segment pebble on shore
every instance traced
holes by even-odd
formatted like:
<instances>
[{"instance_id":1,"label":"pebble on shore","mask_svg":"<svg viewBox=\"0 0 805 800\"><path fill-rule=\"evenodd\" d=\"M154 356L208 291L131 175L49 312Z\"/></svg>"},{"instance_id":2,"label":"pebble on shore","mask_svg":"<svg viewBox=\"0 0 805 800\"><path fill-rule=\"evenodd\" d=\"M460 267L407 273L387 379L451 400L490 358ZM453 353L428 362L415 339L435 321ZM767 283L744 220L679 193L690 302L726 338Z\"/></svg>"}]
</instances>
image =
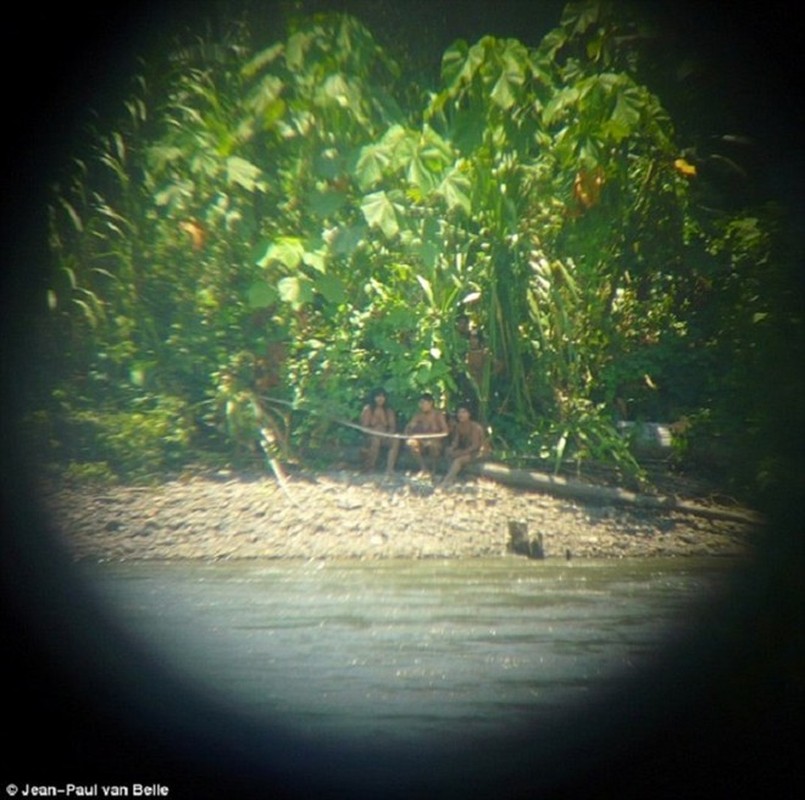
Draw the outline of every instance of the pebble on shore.
<instances>
[{"instance_id":1,"label":"pebble on shore","mask_svg":"<svg viewBox=\"0 0 805 800\"><path fill-rule=\"evenodd\" d=\"M708 520L680 514L581 504L543 494L509 488L484 479L462 481L446 490L435 490L429 478L400 473L389 478L344 469L323 472L301 471L290 476L284 489L270 474L244 475L226 471L167 482L157 487L60 485L43 492L50 515L74 558L95 560L252 559L262 558L307 559L452 558L502 556L508 552L509 520L524 520L533 534L541 534L546 558L602 558L723 555L738 556L746 553L751 529L738 523Z\"/></svg>"}]
</instances>

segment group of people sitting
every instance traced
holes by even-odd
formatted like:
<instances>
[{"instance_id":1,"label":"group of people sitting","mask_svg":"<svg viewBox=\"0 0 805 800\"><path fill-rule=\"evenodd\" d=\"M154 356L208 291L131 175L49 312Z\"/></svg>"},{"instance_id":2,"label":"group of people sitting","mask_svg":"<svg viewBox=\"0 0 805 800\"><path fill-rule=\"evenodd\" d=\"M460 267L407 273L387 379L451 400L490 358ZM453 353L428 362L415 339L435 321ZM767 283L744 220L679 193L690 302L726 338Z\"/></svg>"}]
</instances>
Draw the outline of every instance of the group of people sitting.
<instances>
[{"instance_id":1,"label":"group of people sitting","mask_svg":"<svg viewBox=\"0 0 805 800\"><path fill-rule=\"evenodd\" d=\"M424 393L419 397L418 409L405 426L401 435L397 431L397 418L384 389L374 389L361 413L360 426L367 431L376 431L377 435L369 434L365 465L369 471L375 468L382 447L388 447L387 475L394 471L400 448L400 443L404 441L417 463L421 472L435 473L440 459L445 454L449 464L446 475L439 484L443 486L450 485L466 465L486 454L487 446L485 431L479 423L473 420L470 409L465 405L457 407L455 420L449 420L443 412L436 408L434 397L429 393Z\"/></svg>"}]
</instances>

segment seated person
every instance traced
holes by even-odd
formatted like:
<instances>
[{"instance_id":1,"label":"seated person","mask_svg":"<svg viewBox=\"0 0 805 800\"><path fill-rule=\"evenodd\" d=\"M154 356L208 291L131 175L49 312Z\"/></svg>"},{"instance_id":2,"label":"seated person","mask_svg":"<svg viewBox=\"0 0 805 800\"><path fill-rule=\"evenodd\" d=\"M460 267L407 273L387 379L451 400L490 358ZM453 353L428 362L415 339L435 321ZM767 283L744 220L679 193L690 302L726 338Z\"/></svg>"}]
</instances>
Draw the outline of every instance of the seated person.
<instances>
[{"instance_id":1,"label":"seated person","mask_svg":"<svg viewBox=\"0 0 805 800\"><path fill-rule=\"evenodd\" d=\"M394 410L389 406L387 394L384 389L379 388L372 391L360 417L360 424L362 428L388 434L396 434L396 416ZM371 470L375 468L381 447L388 447L387 474L393 473L400 446L400 439L390 436L370 436L364 462L366 470Z\"/></svg>"},{"instance_id":2,"label":"seated person","mask_svg":"<svg viewBox=\"0 0 805 800\"><path fill-rule=\"evenodd\" d=\"M480 424L472 420L470 410L465 406L460 406L457 411L457 421L446 454L450 463L448 471L440 485L446 486L452 483L463 468L469 463L486 454L487 448L485 431Z\"/></svg>"},{"instance_id":3,"label":"seated person","mask_svg":"<svg viewBox=\"0 0 805 800\"><path fill-rule=\"evenodd\" d=\"M431 471L435 471L436 465L441 455L444 441L448 433L448 426L444 414L435 408L433 395L424 392L419 398L419 410L411 419L405 428L404 433L411 436L406 442L417 462L421 471L426 472L426 466L424 457L425 453L430 457L431 465ZM422 438L416 438L422 434L427 435Z\"/></svg>"}]
</instances>

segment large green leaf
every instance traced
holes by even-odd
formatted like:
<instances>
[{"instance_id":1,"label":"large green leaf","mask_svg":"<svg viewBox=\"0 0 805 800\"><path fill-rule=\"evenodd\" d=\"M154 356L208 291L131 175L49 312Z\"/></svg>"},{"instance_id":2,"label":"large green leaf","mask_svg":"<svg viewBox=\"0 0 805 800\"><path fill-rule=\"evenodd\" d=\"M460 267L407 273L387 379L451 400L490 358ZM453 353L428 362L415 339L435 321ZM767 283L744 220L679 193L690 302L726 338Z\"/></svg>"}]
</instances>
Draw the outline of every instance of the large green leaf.
<instances>
[{"instance_id":1,"label":"large green leaf","mask_svg":"<svg viewBox=\"0 0 805 800\"><path fill-rule=\"evenodd\" d=\"M571 86L562 89L556 93L546 105L543 111L543 122L546 126L550 126L559 121L566 110L572 107L578 102L580 94L579 87Z\"/></svg>"},{"instance_id":2,"label":"large green leaf","mask_svg":"<svg viewBox=\"0 0 805 800\"><path fill-rule=\"evenodd\" d=\"M504 110L508 110L517 102L518 90L525 82L525 72L528 61L528 52L524 46L515 40L507 40L502 44L502 48L498 47L498 56L502 69L490 95L492 101Z\"/></svg>"},{"instance_id":3,"label":"large green leaf","mask_svg":"<svg viewBox=\"0 0 805 800\"><path fill-rule=\"evenodd\" d=\"M355 167L355 175L362 190L366 190L381 181L389 171L393 171L405 165L407 161L406 153L410 153L411 147L411 132L398 124L393 124L383 135L379 141L364 146L360 149Z\"/></svg>"},{"instance_id":4,"label":"large green leaf","mask_svg":"<svg viewBox=\"0 0 805 800\"><path fill-rule=\"evenodd\" d=\"M597 23L602 11L600 2L589 2L589 0L582 0L579 2L568 2L564 9L560 21L560 26L569 30L574 34L583 34L592 25Z\"/></svg>"},{"instance_id":5,"label":"large green leaf","mask_svg":"<svg viewBox=\"0 0 805 800\"><path fill-rule=\"evenodd\" d=\"M441 68L441 78L450 96L456 97L461 90L472 82L476 73L482 66L485 60L489 44L495 40L488 36L483 38L476 44L469 46L466 41L458 40L448 47L443 56Z\"/></svg>"},{"instance_id":6,"label":"large green leaf","mask_svg":"<svg viewBox=\"0 0 805 800\"><path fill-rule=\"evenodd\" d=\"M375 185L381 181L391 161L391 155L388 148L381 143L365 145L361 150L355 168L355 176L361 189L365 190Z\"/></svg>"},{"instance_id":7,"label":"large green leaf","mask_svg":"<svg viewBox=\"0 0 805 800\"><path fill-rule=\"evenodd\" d=\"M516 96L513 89L513 85L507 74L503 71L494 86L490 95L490 99L504 110L508 110L516 103Z\"/></svg>"},{"instance_id":8,"label":"large green leaf","mask_svg":"<svg viewBox=\"0 0 805 800\"><path fill-rule=\"evenodd\" d=\"M392 164L395 168L404 170L405 177L411 185L417 188L423 197L429 195L437 184L443 169L453 161L453 155L449 144L429 126L425 125L421 132L400 130L387 143L393 154Z\"/></svg>"},{"instance_id":9,"label":"large green leaf","mask_svg":"<svg viewBox=\"0 0 805 800\"><path fill-rule=\"evenodd\" d=\"M483 107L477 106L458 109L453 116L449 132L451 143L467 156L481 146L487 126L487 121Z\"/></svg>"},{"instance_id":10,"label":"large green leaf","mask_svg":"<svg viewBox=\"0 0 805 800\"><path fill-rule=\"evenodd\" d=\"M368 224L372 227L379 228L388 239L392 239L398 234L400 229L397 212L394 204L384 190L366 195L361 205L362 212Z\"/></svg>"},{"instance_id":11,"label":"large green leaf","mask_svg":"<svg viewBox=\"0 0 805 800\"><path fill-rule=\"evenodd\" d=\"M240 186L248 191L253 191L265 188L265 185L260 179L261 172L258 167L243 158L236 156L230 156L226 162L226 168L227 182L230 184L235 184Z\"/></svg>"},{"instance_id":12,"label":"large green leaf","mask_svg":"<svg viewBox=\"0 0 805 800\"><path fill-rule=\"evenodd\" d=\"M256 262L258 266L265 267L274 262L278 262L293 270L297 269L302 262L305 252L305 248L302 240L297 237L279 237L278 239L269 243L263 255Z\"/></svg>"},{"instance_id":13,"label":"large green leaf","mask_svg":"<svg viewBox=\"0 0 805 800\"><path fill-rule=\"evenodd\" d=\"M435 188L437 176L425 164L419 153L415 153L409 162L406 171L406 177L409 183L416 187L425 197Z\"/></svg>"},{"instance_id":14,"label":"large green leaf","mask_svg":"<svg viewBox=\"0 0 805 800\"><path fill-rule=\"evenodd\" d=\"M308 196L308 207L317 217L322 218L330 217L337 213L344 205L347 199L346 193L337 191L321 191L315 190Z\"/></svg>"},{"instance_id":15,"label":"large green leaf","mask_svg":"<svg viewBox=\"0 0 805 800\"><path fill-rule=\"evenodd\" d=\"M316 97L317 102L324 105L331 104L344 108L348 108L357 114L361 104L361 93L355 82L347 79L344 75L337 73L327 77L319 87Z\"/></svg>"},{"instance_id":16,"label":"large green leaf","mask_svg":"<svg viewBox=\"0 0 805 800\"><path fill-rule=\"evenodd\" d=\"M274 286L263 280L254 282L247 291L247 303L250 308L255 309L264 308L270 306L276 302L279 296L278 291Z\"/></svg>"},{"instance_id":17,"label":"large green leaf","mask_svg":"<svg viewBox=\"0 0 805 800\"><path fill-rule=\"evenodd\" d=\"M456 167L449 171L437 188L436 193L444 199L449 209L459 208L468 216L471 212L471 203L470 196L472 185L468 176L462 172L460 168Z\"/></svg>"},{"instance_id":18,"label":"large green leaf","mask_svg":"<svg viewBox=\"0 0 805 800\"><path fill-rule=\"evenodd\" d=\"M637 87L628 87L618 92L614 109L612 113L611 120L625 130L630 133L638 126L641 116L641 112L644 102Z\"/></svg>"},{"instance_id":19,"label":"large green leaf","mask_svg":"<svg viewBox=\"0 0 805 800\"><path fill-rule=\"evenodd\" d=\"M339 305L346 300L347 294L344 286L340 279L333 275L327 274L323 274L316 277L315 284L315 290L325 298L329 302L335 305Z\"/></svg>"},{"instance_id":20,"label":"large green leaf","mask_svg":"<svg viewBox=\"0 0 805 800\"><path fill-rule=\"evenodd\" d=\"M333 256L351 256L365 239L368 230L365 223L361 222L354 225L335 228L324 237Z\"/></svg>"},{"instance_id":21,"label":"large green leaf","mask_svg":"<svg viewBox=\"0 0 805 800\"><path fill-rule=\"evenodd\" d=\"M456 84L459 76L466 61L469 47L465 40L457 40L446 49L442 57L441 68L441 80L447 87Z\"/></svg>"},{"instance_id":22,"label":"large green leaf","mask_svg":"<svg viewBox=\"0 0 805 800\"><path fill-rule=\"evenodd\" d=\"M304 253L303 258L304 264L316 270L317 272L324 273L326 269L327 252L325 248L321 247L317 247L316 249L309 249Z\"/></svg>"},{"instance_id":23,"label":"large green leaf","mask_svg":"<svg viewBox=\"0 0 805 800\"><path fill-rule=\"evenodd\" d=\"M289 304L296 310L313 299L313 284L305 275L296 275L282 278L277 285L280 298L285 302Z\"/></svg>"}]
</instances>

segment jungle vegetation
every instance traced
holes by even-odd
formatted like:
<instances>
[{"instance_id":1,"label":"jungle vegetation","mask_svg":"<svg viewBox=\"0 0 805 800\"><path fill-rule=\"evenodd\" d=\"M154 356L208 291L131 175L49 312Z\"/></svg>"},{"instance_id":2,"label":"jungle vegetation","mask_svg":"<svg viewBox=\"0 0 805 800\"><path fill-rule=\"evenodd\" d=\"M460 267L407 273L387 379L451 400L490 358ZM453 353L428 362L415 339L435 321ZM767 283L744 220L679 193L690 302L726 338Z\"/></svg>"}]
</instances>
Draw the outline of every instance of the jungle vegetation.
<instances>
[{"instance_id":1,"label":"jungle vegetation","mask_svg":"<svg viewBox=\"0 0 805 800\"><path fill-rule=\"evenodd\" d=\"M490 36L448 46L433 86L401 65L357 18L337 13L295 18L283 39L257 47L237 35L176 50L157 68L142 68L115 124L92 131L88 152L76 158L55 187L50 212L50 250L54 263L43 337L44 387L27 420L43 454L79 473L144 478L196 461L247 459L267 418L288 453L354 436L328 420L356 417L368 389L385 385L399 411L414 408L418 393L431 390L448 406L469 399L492 432L497 456L548 467L601 461L634 476L641 470L616 427L618 419L680 421L679 458L693 457L699 440L744 488L769 484L780 469L778 443L768 436L769 392L789 343L800 339L784 211L766 198L736 194L729 183L743 179L740 132L723 130L707 158L680 139L662 99L645 84L640 21L603 2L569 3L557 24L537 46ZM466 322L481 334L472 352Z\"/></svg>"}]
</instances>

